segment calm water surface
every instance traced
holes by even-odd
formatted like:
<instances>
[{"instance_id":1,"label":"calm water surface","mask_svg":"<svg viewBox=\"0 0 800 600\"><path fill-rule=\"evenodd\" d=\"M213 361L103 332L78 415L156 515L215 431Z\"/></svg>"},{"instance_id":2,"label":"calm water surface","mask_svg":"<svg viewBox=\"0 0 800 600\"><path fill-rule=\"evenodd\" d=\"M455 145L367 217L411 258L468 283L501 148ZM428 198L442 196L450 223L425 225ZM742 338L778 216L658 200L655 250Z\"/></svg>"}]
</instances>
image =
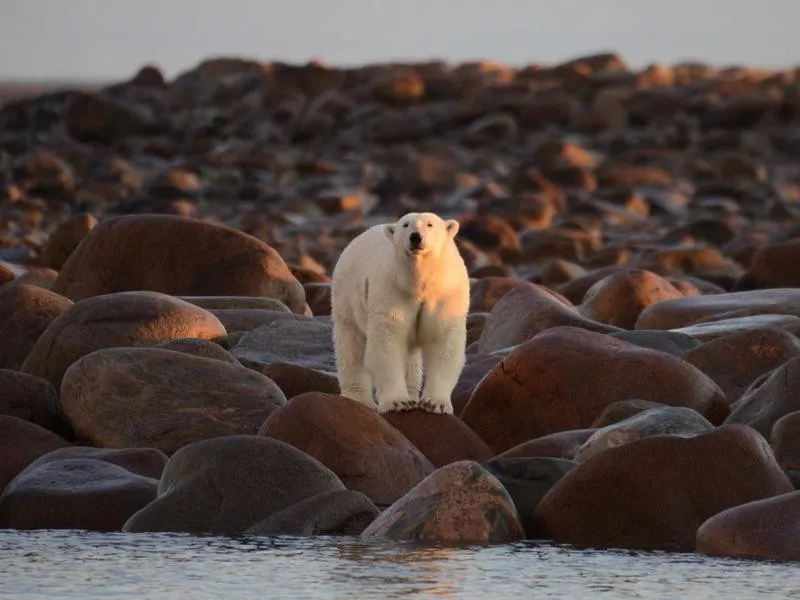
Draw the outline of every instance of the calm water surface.
<instances>
[{"instance_id":1,"label":"calm water surface","mask_svg":"<svg viewBox=\"0 0 800 600\"><path fill-rule=\"evenodd\" d=\"M228 538L173 535L96 534L70 531L0 532L0 597L4 599L151 599L264 598L311 599L334 598L479 598L483 600L535 598L582 599L601 598L682 599L785 598L800 597L800 564L713 559L701 556L619 551L590 551L529 543L502 546L449 549L383 542L368 542L355 538Z\"/></svg>"}]
</instances>

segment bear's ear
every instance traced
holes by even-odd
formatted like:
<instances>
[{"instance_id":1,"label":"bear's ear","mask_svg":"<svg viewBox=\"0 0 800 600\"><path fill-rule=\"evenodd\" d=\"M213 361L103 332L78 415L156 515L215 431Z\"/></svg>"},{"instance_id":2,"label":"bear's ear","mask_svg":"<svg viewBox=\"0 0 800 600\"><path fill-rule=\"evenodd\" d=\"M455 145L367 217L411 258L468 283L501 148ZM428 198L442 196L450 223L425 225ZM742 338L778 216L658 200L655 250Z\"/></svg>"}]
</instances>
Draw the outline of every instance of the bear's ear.
<instances>
[{"instance_id":1,"label":"bear's ear","mask_svg":"<svg viewBox=\"0 0 800 600\"><path fill-rule=\"evenodd\" d=\"M389 240L393 240L393 238L395 230L395 225L391 224L388 224L384 226L384 232L386 236Z\"/></svg>"},{"instance_id":2,"label":"bear's ear","mask_svg":"<svg viewBox=\"0 0 800 600\"><path fill-rule=\"evenodd\" d=\"M447 230L448 234L451 239L455 237L459 230L460 226L459 222L455 220L449 220L446 222Z\"/></svg>"}]
</instances>

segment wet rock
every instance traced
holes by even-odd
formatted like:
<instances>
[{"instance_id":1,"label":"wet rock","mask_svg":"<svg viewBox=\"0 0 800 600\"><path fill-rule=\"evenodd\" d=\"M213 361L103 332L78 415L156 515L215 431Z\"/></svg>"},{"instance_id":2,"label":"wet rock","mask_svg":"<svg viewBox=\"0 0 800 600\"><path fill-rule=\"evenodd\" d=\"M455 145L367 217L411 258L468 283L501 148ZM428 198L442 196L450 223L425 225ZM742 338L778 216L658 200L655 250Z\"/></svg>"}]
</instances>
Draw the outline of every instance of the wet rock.
<instances>
[{"instance_id":1,"label":"wet rock","mask_svg":"<svg viewBox=\"0 0 800 600\"><path fill-rule=\"evenodd\" d=\"M168 454L191 442L220 435L255 434L263 421L286 400L280 389L269 379L244 367L221 361L155 348L110 348L88 354L71 365L65 374L61 390L60 404L63 415L79 439L100 447L119 448L142 446L156 448Z\"/></svg>"},{"instance_id":2,"label":"wet rock","mask_svg":"<svg viewBox=\"0 0 800 600\"><path fill-rule=\"evenodd\" d=\"M731 413L724 423L737 423L749 425L761 433L765 437L769 438L773 427L780 418L800 409L800 396L797 392L800 387L800 357L795 357L790 359L777 368L756 379L753 383L733 406Z\"/></svg>"},{"instance_id":3,"label":"wet rock","mask_svg":"<svg viewBox=\"0 0 800 600\"><path fill-rule=\"evenodd\" d=\"M52 290L73 300L127 290L149 290L177 296L266 296L278 299L294 312L303 314L306 309L303 287L291 273L281 257L267 244L232 228L188 218L165 215L130 215L105 219L88 234L79 248L68 258Z\"/></svg>"},{"instance_id":4,"label":"wet rock","mask_svg":"<svg viewBox=\"0 0 800 600\"><path fill-rule=\"evenodd\" d=\"M7 285L0 288L0 337L3 341L0 351L0 367L10 369L19 369L39 338L52 321L72 305L72 301L40 287L22 284L11 286Z\"/></svg>"},{"instance_id":5,"label":"wet rock","mask_svg":"<svg viewBox=\"0 0 800 600\"><path fill-rule=\"evenodd\" d=\"M569 302L543 287L530 283L522 282L504 295L489 313L488 321L478 342L478 352L488 353L525 342L544 330L561 326L571 326L602 333L610 333L621 330L616 327L599 323L583 317Z\"/></svg>"},{"instance_id":6,"label":"wet rock","mask_svg":"<svg viewBox=\"0 0 800 600\"><path fill-rule=\"evenodd\" d=\"M498 453L529 440L555 432L587 428L607 405L620 400L638 398L675 406L688 406L718 424L729 412L727 401L716 384L696 368L673 356L631 344L597 333L574 327L559 327L543 332L515 349L479 383L460 417Z\"/></svg>"},{"instance_id":7,"label":"wet rock","mask_svg":"<svg viewBox=\"0 0 800 600\"><path fill-rule=\"evenodd\" d=\"M272 363L285 362L330 373L336 373L336 369L332 335L332 328L330 324L308 319L299 320L278 320L248 332L231 351L235 357L246 366L259 369Z\"/></svg>"},{"instance_id":8,"label":"wet rock","mask_svg":"<svg viewBox=\"0 0 800 600\"><path fill-rule=\"evenodd\" d=\"M800 492L794 491L773 497L754 501L730 508L715 515L702 524L697 533L697 552L713 556L740 558L753 558L779 560L797 560L800 556L800 525Z\"/></svg>"},{"instance_id":9,"label":"wet rock","mask_svg":"<svg viewBox=\"0 0 800 600\"><path fill-rule=\"evenodd\" d=\"M37 458L53 450L69 446L68 442L54 433L27 421L12 416L0 415L0 490L5 488L11 480Z\"/></svg>"},{"instance_id":10,"label":"wet rock","mask_svg":"<svg viewBox=\"0 0 800 600\"><path fill-rule=\"evenodd\" d=\"M62 433L58 403L58 394L51 384L45 380L31 375L8 369L0 369L0 415L7 415L28 421L46 429Z\"/></svg>"},{"instance_id":11,"label":"wet rock","mask_svg":"<svg viewBox=\"0 0 800 600\"><path fill-rule=\"evenodd\" d=\"M523 458L533 458L540 457L572 460L575 453L580 447L596 430L594 427L583 429L562 431L546 435L524 442L505 451L498 455L500 459Z\"/></svg>"},{"instance_id":12,"label":"wet rock","mask_svg":"<svg viewBox=\"0 0 800 600\"><path fill-rule=\"evenodd\" d=\"M335 491L319 494L276 513L247 529L245 534L266 535L301 535L305 536L328 535L345 535L349 536L360 535L363 531L380 513L378 509L366 495L349 490L335 490Z\"/></svg>"},{"instance_id":13,"label":"wet rock","mask_svg":"<svg viewBox=\"0 0 800 600\"><path fill-rule=\"evenodd\" d=\"M263 424L259 431L260 435L283 441L314 457L337 474L347 488L364 493L377 505L390 505L434 470L427 458L406 438L375 411L347 398L317 393L306 393L293 398L282 408L274 412Z\"/></svg>"},{"instance_id":14,"label":"wet rock","mask_svg":"<svg viewBox=\"0 0 800 600\"><path fill-rule=\"evenodd\" d=\"M682 293L661 277L649 271L635 270L616 273L594 284L587 292L578 310L585 317L590 320L611 325L625 329L633 329L642 310L649 306L665 300L684 297Z\"/></svg>"},{"instance_id":15,"label":"wet rock","mask_svg":"<svg viewBox=\"0 0 800 600\"><path fill-rule=\"evenodd\" d=\"M259 522L293 505L318 495L345 489L336 475L318 461L289 445L274 439L247 435L234 435L202 440L183 447L171 457L165 468L159 485L157 498L131 517L122 528L127 532L176 532L239 535Z\"/></svg>"},{"instance_id":16,"label":"wet rock","mask_svg":"<svg viewBox=\"0 0 800 600\"><path fill-rule=\"evenodd\" d=\"M39 265L60 270L69 257L88 233L97 225L98 221L91 213L80 213L63 222L51 233L39 255Z\"/></svg>"},{"instance_id":17,"label":"wet rock","mask_svg":"<svg viewBox=\"0 0 800 600\"><path fill-rule=\"evenodd\" d=\"M144 507L156 497L158 481L131 472L121 467L105 461L80 458L47 461L29 466L9 484L0 500L0 527L14 529L82 529L96 531L118 531L132 514Z\"/></svg>"},{"instance_id":18,"label":"wet rock","mask_svg":"<svg viewBox=\"0 0 800 600\"><path fill-rule=\"evenodd\" d=\"M276 383L284 393L287 399L309 392L316 392L327 394L338 395L340 391L338 380L335 375L287 362L275 362L259 366L255 369Z\"/></svg>"},{"instance_id":19,"label":"wet rock","mask_svg":"<svg viewBox=\"0 0 800 600\"><path fill-rule=\"evenodd\" d=\"M477 463L469 461L460 461L438 469L377 517L362 533L362 537L374 537L422 542L448 542L495 543L515 541L524 538L524 529L513 501L500 482Z\"/></svg>"},{"instance_id":20,"label":"wet rock","mask_svg":"<svg viewBox=\"0 0 800 600\"><path fill-rule=\"evenodd\" d=\"M644 438L603 452L582 463L563 477L539 504L536 513L536 521L546 538L556 542L583 546L694 551L697 528L711 517L731 507L792 491L791 483L777 464L766 441L751 428L740 426L724 426L707 433L688 438L667 435Z\"/></svg>"},{"instance_id":21,"label":"wet rock","mask_svg":"<svg viewBox=\"0 0 800 600\"><path fill-rule=\"evenodd\" d=\"M193 337L208 339L220 338L226 335L224 327L213 315L202 309L173 297L153 292L122 292L84 299L75 303L53 320L39 338L21 367L22 371L46 379L58 389L65 371L72 364L80 358L98 349L122 346L148 346L174 339Z\"/></svg>"},{"instance_id":22,"label":"wet rock","mask_svg":"<svg viewBox=\"0 0 800 600\"><path fill-rule=\"evenodd\" d=\"M436 468L461 460L472 460L476 461L487 460L493 456L491 449L467 426L458 418L452 415L438 415L419 410L392 412L384 414L383 418L402 433Z\"/></svg>"},{"instance_id":23,"label":"wet rock","mask_svg":"<svg viewBox=\"0 0 800 600\"><path fill-rule=\"evenodd\" d=\"M623 445L642 438L655 435L672 435L684 437L690 437L710 431L715 427L710 422L694 410L684 407L663 406L651 408L612 424L601 427L591 435L575 453L574 460L580 463L597 454L611 448Z\"/></svg>"},{"instance_id":24,"label":"wet rock","mask_svg":"<svg viewBox=\"0 0 800 600\"><path fill-rule=\"evenodd\" d=\"M636 325L636 329L676 329L690 325L704 318L725 315L734 311L747 310L752 314L787 314L800 316L800 290L790 289L770 289L696 296L664 301L646 308L641 314Z\"/></svg>"},{"instance_id":25,"label":"wet rock","mask_svg":"<svg viewBox=\"0 0 800 600\"><path fill-rule=\"evenodd\" d=\"M702 371L717 383L732 403L740 399L750 385L761 376L777 368L790 359L800 355L800 341L793 335L776 328L756 328L738 333L733 333L706 343L686 353L684 359Z\"/></svg>"},{"instance_id":26,"label":"wet rock","mask_svg":"<svg viewBox=\"0 0 800 600\"><path fill-rule=\"evenodd\" d=\"M511 497L516 507L528 539L535 539L541 536L537 529L534 517L536 509L539 503L549 491L574 465L571 461L554 458L499 458L479 464L499 480Z\"/></svg>"}]
</instances>

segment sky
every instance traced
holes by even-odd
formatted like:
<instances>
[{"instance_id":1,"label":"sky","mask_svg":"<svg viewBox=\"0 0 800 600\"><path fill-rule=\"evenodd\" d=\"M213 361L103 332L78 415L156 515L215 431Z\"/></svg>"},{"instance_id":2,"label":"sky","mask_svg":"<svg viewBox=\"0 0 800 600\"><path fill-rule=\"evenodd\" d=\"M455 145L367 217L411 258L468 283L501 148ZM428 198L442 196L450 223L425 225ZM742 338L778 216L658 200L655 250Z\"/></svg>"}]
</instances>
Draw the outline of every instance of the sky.
<instances>
[{"instance_id":1,"label":"sky","mask_svg":"<svg viewBox=\"0 0 800 600\"><path fill-rule=\"evenodd\" d=\"M147 62L159 65L170 78L211 56L230 56L299 62L317 58L330 65L352 65L375 61L438 59L456 61L490 59L514 65L557 62L589 53L617 51L635 68L655 62L673 63L685 60L698 60L718 65L744 64L763 67L800 66L800 0L0 0L0 79L61 79L122 80Z\"/></svg>"}]
</instances>

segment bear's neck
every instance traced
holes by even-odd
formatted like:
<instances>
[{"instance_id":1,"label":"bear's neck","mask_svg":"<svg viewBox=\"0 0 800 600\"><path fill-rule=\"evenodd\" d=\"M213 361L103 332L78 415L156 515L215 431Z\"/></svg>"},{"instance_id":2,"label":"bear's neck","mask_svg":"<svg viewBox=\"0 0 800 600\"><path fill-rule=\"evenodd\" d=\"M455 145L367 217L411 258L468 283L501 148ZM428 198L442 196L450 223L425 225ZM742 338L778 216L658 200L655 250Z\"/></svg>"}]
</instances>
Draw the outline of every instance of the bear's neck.
<instances>
[{"instance_id":1,"label":"bear's neck","mask_svg":"<svg viewBox=\"0 0 800 600\"><path fill-rule=\"evenodd\" d=\"M421 302L437 287L444 274L440 271L440 260L438 256L432 255L428 255L420 257L412 256L409 262L409 271L411 288L411 292L416 299Z\"/></svg>"}]
</instances>

